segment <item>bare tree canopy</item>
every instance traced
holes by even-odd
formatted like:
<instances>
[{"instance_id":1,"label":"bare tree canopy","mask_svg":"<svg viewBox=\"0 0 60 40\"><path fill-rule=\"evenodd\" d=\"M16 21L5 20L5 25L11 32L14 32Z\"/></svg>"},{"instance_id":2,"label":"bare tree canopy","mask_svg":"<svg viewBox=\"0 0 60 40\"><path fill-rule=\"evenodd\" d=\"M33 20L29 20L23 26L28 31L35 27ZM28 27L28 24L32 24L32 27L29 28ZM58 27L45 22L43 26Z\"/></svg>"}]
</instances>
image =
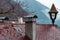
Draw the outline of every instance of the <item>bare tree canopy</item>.
<instances>
[{"instance_id":1,"label":"bare tree canopy","mask_svg":"<svg viewBox=\"0 0 60 40\"><path fill-rule=\"evenodd\" d=\"M21 17L22 17L28 14L28 13L21 8L20 3L14 2L16 1L8 0L0 0L0 16L6 16L4 15L9 16L10 16L10 19L12 15L14 15L13 18L14 16Z\"/></svg>"}]
</instances>

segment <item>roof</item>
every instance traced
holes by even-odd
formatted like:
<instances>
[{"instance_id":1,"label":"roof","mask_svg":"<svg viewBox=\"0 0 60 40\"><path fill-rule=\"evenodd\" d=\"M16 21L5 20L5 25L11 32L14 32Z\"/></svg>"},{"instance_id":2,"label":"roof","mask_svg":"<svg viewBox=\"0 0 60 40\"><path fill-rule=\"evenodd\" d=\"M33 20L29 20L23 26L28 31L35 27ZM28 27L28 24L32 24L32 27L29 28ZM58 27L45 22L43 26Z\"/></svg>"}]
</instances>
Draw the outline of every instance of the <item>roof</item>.
<instances>
[{"instance_id":1,"label":"roof","mask_svg":"<svg viewBox=\"0 0 60 40\"><path fill-rule=\"evenodd\" d=\"M0 20L5 19L5 17L0 17Z\"/></svg>"},{"instance_id":2,"label":"roof","mask_svg":"<svg viewBox=\"0 0 60 40\"><path fill-rule=\"evenodd\" d=\"M52 24L37 24L37 36L36 36L36 40L53 40L58 38L60 40L60 31L59 30L60 30L60 28L58 28L56 25L54 26ZM2 32L3 33L3 36L0 34L2 36L3 39L5 35L6 39L8 35L8 39L9 39L9 35L10 35L12 38L11 40L32 40L28 36L25 35L25 24L19 24L19 26L17 26L17 24L14 25L14 27L20 27L20 28L22 31L19 31L19 30L14 29L13 27L11 27L11 25L5 25L6 26L0 25L1 29L4 30ZM9 27L9 29L4 28L4 27ZM3 27L4 29L2 29ZM7 30L9 31L7 32ZM19 31L19 33L17 31ZM17 34L15 34L16 32ZM15 34L15 36L13 34ZM4 35L4 34L6 34ZM7 35L7 34L9 34ZM18 36L18 35L20 35ZM0 38L1 39L1 37ZM6 29L6 30L5 30ZM20 33L20 34L19 33Z\"/></svg>"},{"instance_id":3,"label":"roof","mask_svg":"<svg viewBox=\"0 0 60 40\"><path fill-rule=\"evenodd\" d=\"M17 20L17 16L11 13L12 14L7 14L9 13L5 14L0 14L0 17L8 17L10 21L11 20L15 20L13 19Z\"/></svg>"},{"instance_id":4,"label":"roof","mask_svg":"<svg viewBox=\"0 0 60 40\"><path fill-rule=\"evenodd\" d=\"M9 18L7 17L0 17L0 20L9 20Z\"/></svg>"},{"instance_id":5,"label":"roof","mask_svg":"<svg viewBox=\"0 0 60 40\"><path fill-rule=\"evenodd\" d=\"M49 12L51 12L55 13L56 12L57 14L58 10L57 12L55 5L53 3L52 6Z\"/></svg>"}]
</instances>

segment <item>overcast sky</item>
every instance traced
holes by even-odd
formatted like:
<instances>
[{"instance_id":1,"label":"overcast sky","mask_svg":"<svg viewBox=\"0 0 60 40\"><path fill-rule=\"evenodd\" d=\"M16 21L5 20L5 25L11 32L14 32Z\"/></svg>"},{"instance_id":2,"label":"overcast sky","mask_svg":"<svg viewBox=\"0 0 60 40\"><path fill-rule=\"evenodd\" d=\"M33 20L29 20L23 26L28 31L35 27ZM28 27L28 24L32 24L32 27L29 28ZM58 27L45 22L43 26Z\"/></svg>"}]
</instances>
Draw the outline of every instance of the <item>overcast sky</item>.
<instances>
[{"instance_id":1,"label":"overcast sky","mask_svg":"<svg viewBox=\"0 0 60 40\"><path fill-rule=\"evenodd\" d=\"M60 9L60 0L35 0L41 3L50 8L53 3L54 3L57 8Z\"/></svg>"}]
</instances>

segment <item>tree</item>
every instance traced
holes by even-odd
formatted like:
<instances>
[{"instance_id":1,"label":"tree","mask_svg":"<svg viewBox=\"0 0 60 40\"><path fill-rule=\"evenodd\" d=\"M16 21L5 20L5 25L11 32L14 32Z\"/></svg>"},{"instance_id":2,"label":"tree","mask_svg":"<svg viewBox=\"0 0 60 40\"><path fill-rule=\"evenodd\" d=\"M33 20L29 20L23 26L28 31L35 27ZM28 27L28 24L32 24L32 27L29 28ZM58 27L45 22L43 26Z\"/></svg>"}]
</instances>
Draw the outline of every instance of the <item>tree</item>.
<instances>
[{"instance_id":1,"label":"tree","mask_svg":"<svg viewBox=\"0 0 60 40\"><path fill-rule=\"evenodd\" d=\"M5 14L6 16L6 14L10 15L10 14L14 15L18 17L19 16L20 17L22 17L29 14L24 10L21 8L20 3L18 3L14 1L10 0L0 0L0 14Z\"/></svg>"}]
</instances>

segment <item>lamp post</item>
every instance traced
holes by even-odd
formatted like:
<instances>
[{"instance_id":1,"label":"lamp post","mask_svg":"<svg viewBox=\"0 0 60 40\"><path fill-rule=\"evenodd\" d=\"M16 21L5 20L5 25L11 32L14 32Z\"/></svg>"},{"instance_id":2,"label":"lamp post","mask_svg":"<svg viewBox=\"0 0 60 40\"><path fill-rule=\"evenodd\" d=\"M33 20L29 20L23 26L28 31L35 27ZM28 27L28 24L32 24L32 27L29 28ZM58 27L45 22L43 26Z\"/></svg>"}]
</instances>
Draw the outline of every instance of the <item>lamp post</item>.
<instances>
[{"instance_id":1,"label":"lamp post","mask_svg":"<svg viewBox=\"0 0 60 40\"><path fill-rule=\"evenodd\" d=\"M55 5L53 4L49 12L50 17L53 25L54 25L55 21L55 20L57 16L58 11L56 9Z\"/></svg>"}]
</instances>

